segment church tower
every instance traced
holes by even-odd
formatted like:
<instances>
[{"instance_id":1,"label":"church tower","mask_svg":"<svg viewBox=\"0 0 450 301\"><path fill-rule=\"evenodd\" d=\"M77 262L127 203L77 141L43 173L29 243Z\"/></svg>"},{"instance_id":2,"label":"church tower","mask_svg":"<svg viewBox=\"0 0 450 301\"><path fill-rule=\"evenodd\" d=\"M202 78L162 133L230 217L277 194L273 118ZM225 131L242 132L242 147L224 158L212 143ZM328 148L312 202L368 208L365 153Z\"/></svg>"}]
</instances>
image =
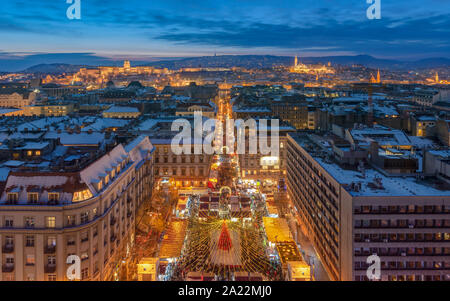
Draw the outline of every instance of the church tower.
<instances>
[{"instance_id":1,"label":"church tower","mask_svg":"<svg viewBox=\"0 0 450 301\"><path fill-rule=\"evenodd\" d=\"M381 80L380 71L378 68L377 77L376 83L381 83Z\"/></svg>"},{"instance_id":2,"label":"church tower","mask_svg":"<svg viewBox=\"0 0 450 301\"><path fill-rule=\"evenodd\" d=\"M297 67L298 63L298 59L296 54L294 61L294 67Z\"/></svg>"},{"instance_id":3,"label":"church tower","mask_svg":"<svg viewBox=\"0 0 450 301\"><path fill-rule=\"evenodd\" d=\"M438 72L436 72L435 77L435 82L438 83L439 83L439 77Z\"/></svg>"}]
</instances>

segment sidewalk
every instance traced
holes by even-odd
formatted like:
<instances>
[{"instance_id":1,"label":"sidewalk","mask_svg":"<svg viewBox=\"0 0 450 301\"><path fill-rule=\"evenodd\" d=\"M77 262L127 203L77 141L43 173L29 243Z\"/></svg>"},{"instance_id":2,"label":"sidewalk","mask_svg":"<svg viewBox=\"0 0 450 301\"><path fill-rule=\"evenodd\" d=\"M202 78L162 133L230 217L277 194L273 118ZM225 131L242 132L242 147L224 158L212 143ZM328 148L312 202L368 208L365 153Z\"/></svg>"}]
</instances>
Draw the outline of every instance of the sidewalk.
<instances>
[{"instance_id":1,"label":"sidewalk","mask_svg":"<svg viewBox=\"0 0 450 301\"><path fill-rule=\"evenodd\" d=\"M297 240L300 245L300 250L305 252L305 260L309 263L313 265L313 271L314 277L316 281L331 281L323 265L312 244L304 234L299 229L297 236Z\"/></svg>"}]
</instances>

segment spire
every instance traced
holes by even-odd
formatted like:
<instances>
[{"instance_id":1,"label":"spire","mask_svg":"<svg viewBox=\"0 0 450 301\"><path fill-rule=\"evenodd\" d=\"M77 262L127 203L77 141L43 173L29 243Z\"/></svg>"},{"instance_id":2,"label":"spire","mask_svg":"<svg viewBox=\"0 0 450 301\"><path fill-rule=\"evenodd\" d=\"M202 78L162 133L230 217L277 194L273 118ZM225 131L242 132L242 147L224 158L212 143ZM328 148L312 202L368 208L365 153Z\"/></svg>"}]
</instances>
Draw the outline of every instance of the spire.
<instances>
[{"instance_id":1,"label":"spire","mask_svg":"<svg viewBox=\"0 0 450 301\"><path fill-rule=\"evenodd\" d=\"M381 80L380 71L378 68L377 77L376 83L377 81L377 83L381 83Z\"/></svg>"},{"instance_id":2,"label":"spire","mask_svg":"<svg viewBox=\"0 0 450 301\"><path fill-rule=\"evenodd\" d=\"M231 249L232 245L231 239L228 231L227 224L224 222L223 222L221 231L218 242L218 248L225 251L229 251Z\"/></svg>"},{"instance_id":3,"label":"spire","mask_svg":"<svg viewBox=\"0 0 450 301\"><path fill-rule=\"evenodd\" d=\"M439 76L437 71L435 77L435 82L438 83L439 83Z\"/></svg>"},{"instance_id":4,"label":"spire","mask_svg":"<svg viewBox=\"0 0 450 301\"><path fill-rule=\"evenodd\" d=\"M294 62L294 66L295 68L298 64L298 59L296 54Z\"/></svg>"}]
</instances>

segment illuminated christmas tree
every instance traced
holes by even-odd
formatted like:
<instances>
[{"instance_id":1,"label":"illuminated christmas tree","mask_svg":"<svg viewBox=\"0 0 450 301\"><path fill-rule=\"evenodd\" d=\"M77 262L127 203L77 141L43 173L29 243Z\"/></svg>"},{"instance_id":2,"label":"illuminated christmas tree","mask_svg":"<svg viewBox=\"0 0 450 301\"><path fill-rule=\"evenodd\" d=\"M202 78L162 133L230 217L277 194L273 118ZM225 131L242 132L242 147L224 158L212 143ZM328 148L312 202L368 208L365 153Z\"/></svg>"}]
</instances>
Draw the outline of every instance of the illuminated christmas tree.
<instances>
[{"instance_id":1,"label":"illuminated christmas tree","mask_svg":"<svg viewBox=\"0 0 450 301\"><path fill-rule=\"evenodd\" d=\"M221 233L220 234L218 244L218 248L225 251L229 251L231 249L232 245L231 239L229 233L226 223L224 222L222 225Z\"/></svg>"}]
</instances>

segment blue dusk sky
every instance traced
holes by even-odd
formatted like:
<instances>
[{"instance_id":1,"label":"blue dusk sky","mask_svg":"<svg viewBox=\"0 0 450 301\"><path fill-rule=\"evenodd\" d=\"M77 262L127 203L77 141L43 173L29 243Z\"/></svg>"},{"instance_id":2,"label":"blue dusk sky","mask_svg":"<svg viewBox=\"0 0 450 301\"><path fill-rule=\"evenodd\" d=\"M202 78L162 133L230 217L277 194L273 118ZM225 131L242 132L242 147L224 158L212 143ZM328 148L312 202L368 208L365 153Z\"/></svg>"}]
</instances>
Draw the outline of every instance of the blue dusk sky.
<instances>
[{"instance_id":1,"label":"blue dusk sky","mask_svg":"<svg viewBox=\"0 0 450 301\"><path fill-rule=\"evenodd\" d=\"M81 20L70 20L65 16L68 5L65 0L5 0L0 2L0 58L49 53L89 53L110 58L147 59L153 57L171 57L231 54L256 54L318 56L368 54L376 57L408 60L430 57L450 57L450 0L381 0L381 20L370 20L366 18L367 0L184 0L81 0Z\"/></svg>"}]
</instances>

